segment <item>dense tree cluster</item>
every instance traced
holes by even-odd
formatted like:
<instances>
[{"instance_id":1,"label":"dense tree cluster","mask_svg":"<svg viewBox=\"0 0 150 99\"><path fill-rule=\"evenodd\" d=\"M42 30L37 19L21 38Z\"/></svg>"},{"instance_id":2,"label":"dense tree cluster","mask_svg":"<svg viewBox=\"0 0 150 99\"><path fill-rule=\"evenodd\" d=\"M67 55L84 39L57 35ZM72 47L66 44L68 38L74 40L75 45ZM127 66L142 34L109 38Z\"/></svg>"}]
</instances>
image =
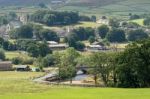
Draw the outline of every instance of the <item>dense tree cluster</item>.
<instances>
[{"instance_id":1,"label":"dense tree cluster","mask_svg":"<svg viewBox=\"0 0 150 99\"><path fill-rule=\"evenodd\" d=\"M134 43L128 46L128 47L124 52L119 55L118 60L118 65L117 72L119 83L118 81L119 86L128 87L150 87L150 76L149 74L150 70L149 65L150 67L150 62L149 60L150 56L148 55L150 55L149 51L150 47L149 44L150 46L150 40L145 40L143 41L142 41L138 43Z\"/></svg>"},{"instance_id":2,"label":"dense tree cluster","mask_svg":"<svg viewBox=\"0 0 150 99\"><path fill-rule=\"evenodd\" d=\"M33 38L37 40L41 40L54 41L59 42L59 38L60 39L57 34L57 33L51 30L45 29L38 25L26 24L28 25L24 25L19 28L15 29L11 31L10 30L9 36L10 34L10 38L15 39L31 39Z\"/></svg>"},{"instance_id":3,"label":"dense tree cluster","mask_svg":"<svg viewBox=\"0 0 150 99\"><path fill-rule=\"evenodd\" d=\"M8 22L7 18L3 16L0 16L0 27L2 25L6 25Z\"/></svg>"},{"instance_id":4,"label":"dense tree cluster","mask_svg":"<svg viewBox=\"0 0 150 99\"><path fill-rule=\"evenodd\" d=\"M141 30L135 30L129 31L127 39L130 41L135 41L145 39L149 37L147 33L140 29Z\"/></svg>"},{"instance_id":5,"label":"dense tree cluster","mask_svg":"<svg viewBox=\"0 0 150 99\"><path fill-rule=\"evenodd\" d=\"M51 53L51 51L48 46L46 42L42 41L44 42L38 42L31 40L26 40L20 39L22 40L18 40L17 39L16 44L18 50L27 51L28 52L30 56L35 57L42 56L43 57L47 55L49 53Z\"/></svg>"},{"instance_id":6,"label":"dense tree cluster","mask_svg":"<svg viewBox=\"0 0 150 99\"><path fill-rule=\"evenodd\" d=\"M108 41L113 42L122 42L126 41L125 31L123 30L114 28L114 29L111 30L107 35L107 37Z\"/></svg>"},{"instance_id":7,"label":"dense tree cluster","mask_svg":"<svg viewBox=\"0 0 150 99\"><path fill-rule=\"evenodd\" d=\"M0 61L4 61L6 57L5 54L4 50L2 49L0 49Z\"/></svg>"},{"instance_id":8,"label":"dense tree cluster","mask_svg":"<svg viewBox=\"0 0 150 99\"><path fill-rule=\"evenodd\" d=\"M145 25L149 26L150 24L150 18L149 17L145 19L144 20L144 25Z\"/></svg>"},{"instance_id":9,"label":"dense tree cluster","mask_svg":"<svg viewBox=\"0 0 150 99\"><path fill-rule=\"evenodd\" d=\"M16 50L16 47L14 43L13 45L13 43L3 39L3 38L0 37L0 48L3 48L4 50L13 51L11 50Z\"/></svg>"},{"instance_id":10,"label":"dense tree cluster","mask_svg":"<svg viewBox=\"0 0 150 99\"><path fill-rule=\"evenodd\" d=\"M36 12L30 16L30 20L36 22L48 25L50 26L51 25L64 25L77 23L79 20L79 14L76 12L66 12L68 11L64 12L51 11L47 10L41 10Z\"/></svg>"}]
</instances>

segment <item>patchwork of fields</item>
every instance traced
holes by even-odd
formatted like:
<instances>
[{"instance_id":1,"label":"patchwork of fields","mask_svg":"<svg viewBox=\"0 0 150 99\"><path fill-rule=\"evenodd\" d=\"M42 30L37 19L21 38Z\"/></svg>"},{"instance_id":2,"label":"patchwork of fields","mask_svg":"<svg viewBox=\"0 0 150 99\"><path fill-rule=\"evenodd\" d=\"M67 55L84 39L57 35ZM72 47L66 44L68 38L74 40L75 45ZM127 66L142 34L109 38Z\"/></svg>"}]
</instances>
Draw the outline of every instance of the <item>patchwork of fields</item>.
<instances>
[{"instance_id":1,"label":"patchwork of fields","mask_svg":"<svg viewBox=\"0 0 150 99\"><path fill-rule=\"evenodd\" d=\"M0 72L0 99L149 99L150 95L150 90L149 88L141 89L130 89L112 88L87 88L63 86L59 86L47 85L39 84L32 82L32 79L35 77L43 75L43 73L39 73L23 72Z\"/></svg>"}]
</instances>

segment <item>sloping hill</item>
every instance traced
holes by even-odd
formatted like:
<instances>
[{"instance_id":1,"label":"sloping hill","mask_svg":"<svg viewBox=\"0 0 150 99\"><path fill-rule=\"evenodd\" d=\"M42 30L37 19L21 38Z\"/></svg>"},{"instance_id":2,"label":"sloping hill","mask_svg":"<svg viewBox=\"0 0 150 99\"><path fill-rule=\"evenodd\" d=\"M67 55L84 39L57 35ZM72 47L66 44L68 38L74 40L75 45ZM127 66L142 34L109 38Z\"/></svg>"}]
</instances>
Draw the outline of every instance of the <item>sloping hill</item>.
<instances>
[{"instance_id":1,"label":"sloping hill","mask_svg":"<svg viewBox=\"0 0 150 99\"><path fill-rule=\"evenodd\" d=\"M48 5L50 5L50 8L58 10L78 11L85 14L91 15L95 14L98 15L102 14L103 15L108 15L122 16L126 16L130 13L142 14L145 13L150 13L150 0L4 0L0 0L0 6L18 5L20 6L23 5L36 5L42 2ZM53 1L65 1L65 4L59 5L51 5L51 2ZM34 10L36 10L35 8Z\"/></svg>"},{"instance_id":2,"label":"sloping hill","mask_svg":"<svg viewBox=\"0 0 150 99\"><path fill-rule=\"evenodd\" d=\"M66 5L73 6L102 6L112 4L123 0L70 0L70 2Z\"/></svg>"},{"instance_id":3,"label":"sloping hill","mask_svg":"<svg viewBox=\"0 0 150 99\"><path fill-rule=\"evenodd\" d=\"M146 13L150 13L150 0L71 0L67 5L60 8L58 9L63 10L68 10L79 11L83 13L92 14L98 14L113 15L117 15L124 16L129 14L130 13L135 13L139 14Z\"/></svg>"},{"instance_id":4,"label":"sloping hill","mask_svg":"<svg viewBox=\"0 0 150 99\"><path fill-rule=\"evenodd\" d=\"M40 2L47 4L52 2L50 1L59 1L57 0L0 0L0 5L3 6L17 5L36 5L40 3L42 3ZM61 1L66 1L64 0L58 0Z\"/></svg>"}]
</instances>

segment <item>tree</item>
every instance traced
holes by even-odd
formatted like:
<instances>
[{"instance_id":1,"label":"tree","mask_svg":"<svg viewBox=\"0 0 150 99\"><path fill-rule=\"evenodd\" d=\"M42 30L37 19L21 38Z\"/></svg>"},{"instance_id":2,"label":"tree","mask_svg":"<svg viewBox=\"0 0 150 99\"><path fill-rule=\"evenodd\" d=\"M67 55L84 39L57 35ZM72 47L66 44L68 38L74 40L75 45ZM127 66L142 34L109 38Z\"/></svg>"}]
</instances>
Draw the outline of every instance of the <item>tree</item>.
<instances>
[{"instance_id":1,"label":"tree","mask_svg":"<svg viewBox=\"0 0 150 99\"><path fill-rule=\"evenodd\" d=\"M7 14L7 19L10 21L15 20L17 18L17 14L14 12L9 12L8 16Z\"/></svg>"},{"instance_id":2,"label":"tree","mask_svg":"<svg viewBox=\"0 0 150 99\"><path fill-rule=\"evenodd\" d=\"M49 54L48 55L47 54L45 58L44 56L43 66L46 67L55 65L55 60L56 60L54 56L55 55Z\"/></svg>"},{"instance_id":3,"label":"tree","mask_svg":"<svg viewBox=\"0 0 150 99\"><path fill-rule=\"evenodd\" d=\"M135 87L133 88L142 87L149 87L150 85L150 76L149 74L150 70L149 65L150 67L150 59L149 61L150 55L150 49L149 44L150 46L150 40L144 40L137 43L133 43L128 46L125 51L120 54L117 59L117 65L118 63L117 69L118 85L121 87Z\"/></svg>"},{"instance_id":4,"label":"tree","mask_svg":"<svg viewBox=\"0 0 150 99\"><path fill-rule=\"evenodd\" d=\"M40 35L40 31L44 28L40 25L33 25L33 34L36 39L39 40L41 39Z\"/></svg>"},{"instance_id":5,"label":"tree","mask_svg":"<svg viewBox=\"0 0 150 99\"><path fill-rule=\"evenodd\" d=\"M33 31L32 26L28 24L29 25L24 25L19 28L18 28L15 30L13 30L9 33L11 38L16 38L14 39L19 38L32 38L33 36Z\"/></svg>"},{"instance_id":6,"label":"tree","mask_svg":"<svg viewBox=\"0 0 150 99\"><path fill-rule=\"evenodd\" d=\"M33 44L29 44L27 49L27 53L28 52L30 56L34 57L38 57L39 55L39 50L37 45L32 43Z\"/></svg>"},{"instance_id":7,"label":"tree","mask_svg":"<svg viewBox=\"0 0 150 99\"><path fill-rule=\"evenodd\" d=\"M82 51L84 50L85 46L85 44L79 41L78 42L77 40L75 49Z\"/></svg>"},{"instance_id":8,"label":"tree","mask_svg":"<svg viewBox=\"0 0 150 99\"><path fill-rule=\"evenodd\" d=\"M78 40L78 38L76 34L75 33L71 33L65 38L65 42L67 42L70 47L74 47L75 48L76 47L76 43Z\"/></svg>"},{"instance_id":9,"label":"tree","mask_svg":"<svg viewBox=\"0 0 150 99\"><path fill-rule=\"evenodd\" d=\"M41 11L37 11L30 16L30 20L36 22L48 25L50 26L55 25L60 25L73 24L77 23L79 20L79 14L76 12L69 12L67 11L61 12L46 10L39 10Z\"/></svg>"},{"instance_id":10,"label":"tree","mask_svg":"<svg viewBox=\"0 0 150 99\"><path fill-rule=\"evenodd\" d=\"M3 25L9 24L8 23L8 21L6 17L4 16L0 16L0 26Z\"/></svg>"},{"instance_id":11,"label":"tree","mask_svg":"<svg viewBox=\"0 0 150 99\"><path fill-rule=\"evenodd\" d=\"M101 38L104 39L109 31L109 27L107 25L103 25L99 27L98 26L98 31Z\"/></svg>"},{"instance_id":12,"label":"tree","mask_svg":"<svg viewBox=\"0 0 150 99\"><path fill-rule=\"evenodd\" d=\"M89 57L88 62L89 66L90 66L94 67L91 69L91 73L94 75L95 85L99 84L98 83L98 78L102 78L102 79L107 87L109 79L111 72L110 67L112 66L110 65L111 63L109 65L109 62L111 62L109 59L110 56L105 53L101 53L97 52L99 53L94 53Z\"/></svg>"},{"instance_id":13,"label":"tree","mask_svg":"<svg viewBox=\"0 0 150 99\"><path fill-rule=\"evenodd\" d=\"M89 40L90 44L94 43L96 41L95 37L91 36L90 35Z\"/></svg>"},{"instance_id":14,"label":"tree","mask_svg":"<svg viewBox=\"0 0 150 99\"><path fill-rule=\"evenodd\" d=\"M150 18L148 18L144 19L144 23L143 21L144 25L145 25L149 26L150 24Z\"/></svg>"},{"instance_id":15,"label":"tree","mask_svg":"<svg viewBox=\"0 0 150 99\"><path fill-rule=\"evenodd\" d=\"M147 33L140 29L141 30L133 30L128 33L128 37L127 37L129 41L133 41L145 39L149 37Z\"/></svg>"},{"instance_id":16,"label":"tree","mask_svg":"<svg viewBox=\"0 0 150 99\"><path fill-rule=\"evenodd\" d=\"M47 54L51 54L52 52L52 51L48 46L48 45L45 41L43 42L38 44L39 52L39 56L45 57Z\"/></svg>"},{"instance_id":17,"label":"tree","mask_svg":"<svg viewBox=\"0 0 150 99\"><path fill-rule=\"evenodd\" d=\"M141 18L140 17L140 16L135 14L133 15L131 15L130 18L132 20Z\"/></svg>"},{"instance_id":18,"label":"tree","mask_svg":"<svg viewBox=\"0 0 150 99\"><path fill-rule=\"evenodd\" d=\"M0 60L4 61L5 59L5 53L3 49L0 49Z\"/></svg>"},{"instance_id":19,"label":"tree","mask_svg":"<svg viewBox=\"0 0 150 99\"><path fill-rule=\"evenodd\" d=\"M42 8L47 8L47 6L43 3L39 3L38 6Z\"/></svg>"},{"instance_id":20,"label":"tree","mask_svg":"<svg viewBox=\"0 0 150 99\"><path fill-rule=\"evenodd\" d=\"M107 35L107 37L106 37L108 41L113 42L122 42L126 41L126 38L124 30L114 28L114 29L110 31Z\"/></svg>"},{"instance_id":21,"label":"tree","mask_svg":"<svg viewBox=\"0 0 150 99\"><path fill-rule=\"evenodd\" d=\"M97 19L96 16L92 15L94 16L91 16L91 20L94 22L96 22Z\"/></svg>"},{"instance_id":22,"label":"tree","mask_svg":"<svg viewBox=\"0 0 150 99\"><path fill-rule=\"evenodd\" d=\"M58 66L59 66L59 77L60 79L64 79L69 78L70 79L70 83L72 83L72 76L73 78L76 74L76 66L77 62L76 59L79 55L79 54L76 50L72 48L68 48L62 55L60 58L61 61L60 62Z\"/></svg>"},{"instance_id":23,"label":"tree","mask_svg":"<svg viewBox=\"0 0 150 99\"><path fill-rule=\"evenodd\" d=\"M75 29L74 28L73 33L75 33L78 39L82 41L85 40L89 40L87 39L91 36L95 36L95 30L93 28L87 27L89 28L80 27Z\"/></svg>"},{"instance_id":24,"label":"tree","mask_svg":"<svg viewBox=\"0 0 150 99\"><path fill-rule=\"evenodd\" d=\"M43 29L41 30L39 36L40 34L40 39L43 40L54 41L59 42L60 38L58 37L57 33L51 30L45 29Z\"/></svg>"},{"instance_id":25,"label":"tree","mask_svg":"<svg viewBox=\"0 0 150 99\"><path fill-rule=\"evenodd\" d=\"M109 25L116 28L119 27L119 21L116 19L110 19L109 21Z\"/></svg>"}]
</instances>

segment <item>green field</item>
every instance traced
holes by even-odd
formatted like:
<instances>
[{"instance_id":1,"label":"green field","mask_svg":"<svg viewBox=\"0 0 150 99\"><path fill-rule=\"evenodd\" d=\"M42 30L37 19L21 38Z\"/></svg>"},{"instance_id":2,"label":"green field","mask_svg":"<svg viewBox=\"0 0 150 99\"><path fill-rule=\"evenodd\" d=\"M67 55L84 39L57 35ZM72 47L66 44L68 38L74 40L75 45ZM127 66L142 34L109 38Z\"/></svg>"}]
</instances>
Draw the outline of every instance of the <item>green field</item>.
<instances>
[{"instance_id":1,"label":"green field","mask_svg":"<svg viewBox=\"0 0 150 99\"><path fill-rule=\"evenodd\" d=\"M150 97L150 90L149 88L141 89L130 89L112 88L87 88L77 87L61 86L57 86L49 85L39 84L32 82L32 79L35 77L43 75L45 73L39 73L21 72L0 72L0 99L149 99Z\"/></svg>"},{"instance_id":2,"label":"green field","mask_svg":"<svg viewBox=\"0 0 150 99\"><path fill-rule=\"evenodd\" d=\"M32 58L28 56L28 54L21 51L7 51L5 52L6 56L7 59L11 59L16 57L20 57L24 59L27 59Z\"/></svg>"},{"instance_id":3,"label":"green field","mask_svg":"<svg viewBox=\"0 0 150 99\"><path fill-rule=\"evenodd\" d=\"M94 22L86 22L82 21L76 24L69 25L61 26L48 26L43 24L35 23L33 24L40 25L44 28L47 29L49 29L58 30L67 28L68 27L73 27L71 26L76 27L90 27L94 28L99 26L102 25Z\"/></svg>"},{"instance_id":4,"label":"green field","mask_svg":"<svg viewBox=\"0 0 150 99\"><path fill-rule=\"evenodd\" d=\"M142 26L144 25L144 19L135 19L137 20L132 20L129 22L134 22Z\"/></svg>"}]
</instances>

